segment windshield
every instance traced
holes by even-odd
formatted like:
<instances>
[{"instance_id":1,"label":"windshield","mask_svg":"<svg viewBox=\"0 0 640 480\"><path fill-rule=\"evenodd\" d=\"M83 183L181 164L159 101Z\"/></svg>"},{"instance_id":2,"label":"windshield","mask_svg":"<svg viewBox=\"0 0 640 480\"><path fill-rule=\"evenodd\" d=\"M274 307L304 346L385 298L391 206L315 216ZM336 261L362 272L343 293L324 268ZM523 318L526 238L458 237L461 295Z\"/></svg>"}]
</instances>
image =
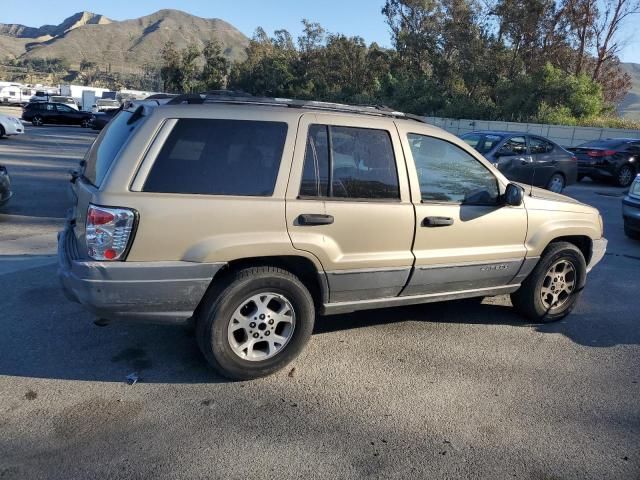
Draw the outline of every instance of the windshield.
<instances>
[{"instance_id":1,"label":"windshield","mask_svg":"<svg viewBox=\"0 0 640 480\"><path fill-rule=\"evenodd\" d=\"M118 155L137 127L142 123L140 120L142 116L129 111L122 111L112 119L103 132L96 140L87 154L85 158L86 163L83 174L84 177L95 186L99 187L103 181L109 169Z\"/></svg>"},{"instance_id":2,"label":"windshield","mask_svg":"<svg viewBox=\"0 0 640 480\"><path fill-rule=\"evenodd\" d=\"M489 152L497 145L502 141L503 137L499 135L491 134L474 133L470 133L462 136L461 138L469 145L475 149L481 154L485 154Z\"/></svg>"}]
</instances>

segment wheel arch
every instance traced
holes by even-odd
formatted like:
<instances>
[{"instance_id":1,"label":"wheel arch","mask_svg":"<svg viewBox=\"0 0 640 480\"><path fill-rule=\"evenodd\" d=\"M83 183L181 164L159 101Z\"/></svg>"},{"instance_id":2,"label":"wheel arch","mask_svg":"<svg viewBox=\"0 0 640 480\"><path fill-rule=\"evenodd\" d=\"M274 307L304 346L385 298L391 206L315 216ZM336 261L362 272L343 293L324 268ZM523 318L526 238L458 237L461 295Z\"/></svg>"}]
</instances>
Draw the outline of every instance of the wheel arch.
<instances>
[{"instance_id":1,"label":"wheel arch","mask_svg":"<svg viewBox=\"0 0 640 480\"><path fill-rule=\"evenodd\" d=\"M329 294L329 288L325 272L318 269L312 260L303 256L291 255L278 255L274 256L246 257L229 261L225 266L216 273L195 312L197 312L211 291L231 273L246 268L252 267L267 266L278 267L288 271L297 276L309 291L313 299L316 309L320 309L322 305L328 302Z\"/></svg>"},{"instance_id":2,"label":"wheel arch","mask_svg":"<svg viewBox=\"0 0 640 480\"><path fill-rule=\"evenodd\" d=\"M592 254L592 250L593 240L589 236L583 235L570 235L566 236L560 236L552 239L549 243L545 249L546 250L553 244L561 242L566 242L572 244L578 248L584 256L586 264L588 265L591 259Z\"/></svg>"}]
</instances>

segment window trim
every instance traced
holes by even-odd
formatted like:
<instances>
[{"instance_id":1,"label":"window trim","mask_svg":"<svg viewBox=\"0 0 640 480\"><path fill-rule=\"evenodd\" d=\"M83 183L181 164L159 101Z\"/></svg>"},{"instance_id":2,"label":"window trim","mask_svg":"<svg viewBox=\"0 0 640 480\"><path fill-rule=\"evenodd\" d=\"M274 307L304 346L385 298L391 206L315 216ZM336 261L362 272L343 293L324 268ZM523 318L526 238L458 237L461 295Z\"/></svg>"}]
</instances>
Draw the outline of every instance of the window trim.
<instances>
[{"instance_id":1,"label":"window trim","mask_svg":"<svg viewBox=\"0 0 640 480\"><path fill-rule=\"evenodd\" d=\"M495 207L501 205L501 199L502 195L501 190L501 183L492 170L481 161L469 152L455 143L443 138L422 133L417 133L413 131L408 131L405 133L407 142L411 155L411 159L415 170L418 188L420 192L420 204L443 205L476 206L485 206ZM493 178L496 184L498 195L494 203L466 203L462 201L427 200L422 199L422 192L420 186L420 178L417 165L415 161L413 151L409 139L409 135L415 135L433 139L448 143L465 153L475 161L489 173Z\"/></svg>"},{"instance_id":2,"label":"window trim","mask_svg":"<svg viewBox=\"0 0 640 480\"><path fill-rule=\"evenodd\" d=\"M300 195L304 173L304 163L306 160L306 152L303 158L302 172L298 189L298 194L295 199L308 201L313 200L327 202L335 201L340 202L375 203L402 203L402 189L398 164L398 160L393 142L392 131L385 128L376 128L347 125L341 125L329 123L309 123L306 134L305 147L305 153L307 147L309 136L309 132L313 126L318 126L325 127L327 132L328 158L328 184L329 196L316 196ZM398 190L397 193L397 198L374 198L352 197L337 197L333 196L333 139L332 128L346 128L384 132L388 137L393 157L393 163L395 167L396 178ZM319 179L319 171L316 170L316 174Z\"/></svg>"}]
</instances>

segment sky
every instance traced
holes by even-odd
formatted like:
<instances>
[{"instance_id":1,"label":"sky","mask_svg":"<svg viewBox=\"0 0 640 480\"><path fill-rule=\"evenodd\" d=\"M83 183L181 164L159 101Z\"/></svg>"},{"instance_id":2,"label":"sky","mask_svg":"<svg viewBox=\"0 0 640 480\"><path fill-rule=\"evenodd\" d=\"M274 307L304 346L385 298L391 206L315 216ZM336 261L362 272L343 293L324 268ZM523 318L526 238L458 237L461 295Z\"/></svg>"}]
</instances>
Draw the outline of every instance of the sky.
<instances>
[{"instance_id":1,"label":"sky","mask_svg":"<svg viewBox=\"0 0 640 480\"><path fill-rule=\"evenodd\" d=\"M35 27L47 24L57 24L74 13L84 10L104 15L115 20L121 20L140 17L164 8L176 8L201 17L222 19L232 24L249 37L260 25L269 33L281 28L287 29L295 36L301 31L300 21L303 17L319 23L330 32L361 36L367 43L375 41L383 46L390 46L390 32L380 11L385 0L196 0L182 0L178 3L155 0L64 0L56 3L56 8L51 8L51 0L30 0L26 9L22 3L5 1L0 13L0 23L18 23ZM640 21L640 15L628 20L621 34L621 39L625 40L626 45L620 56L624 62L640 63L640 40L635 33L635 29Z\"/></svg>"}]
</instances>

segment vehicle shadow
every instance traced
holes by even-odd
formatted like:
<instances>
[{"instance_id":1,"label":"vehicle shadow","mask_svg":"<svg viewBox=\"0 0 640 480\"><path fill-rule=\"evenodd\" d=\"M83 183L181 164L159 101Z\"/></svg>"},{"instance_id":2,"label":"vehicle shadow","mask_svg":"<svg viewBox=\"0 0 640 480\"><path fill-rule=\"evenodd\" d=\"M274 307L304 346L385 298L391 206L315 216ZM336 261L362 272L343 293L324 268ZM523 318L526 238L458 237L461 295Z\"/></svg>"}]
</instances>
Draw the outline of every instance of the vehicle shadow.
<instances>
[{"instance_id":1,"label":"vehicle shadow","mask_svg":"<svg viewBox=\"0 0 640 480\"><path fill-rule=\"evenodd\" d=\"M0 299L0 327L3 331L0 341L0 375L69 380L115 382L125 382L127 375L134 373L145 383L220 383L228 381L219 376L207 365L198 348L192 331L185 327L138 324L120 322L102 327L95 324L95 319L80 306L65 299L55 277L56 265L46 265L0 275L0 292L11 292ZM589 347L607 347L620 344L639 344L640 338L632 321L612 323L601 312L576 310L566 321L548 325L532 325L522 320L510 306L467 300L389 309L365 311L351 314L317 318L315 335L390 324L407 324L407 338L411 338L410 330L421 323L425 329L431 324L466 324L480 326L504 325L516 328L530 328L542 333L560 334L581 345Z\"/></svg>"},{"instance_id":2,"label":"vehicle shadow","mask_svg":"<svg viewBox=\"0 0 640 480\"><path fill-rule=\"evenodd\" d=\"M486 299L482 302L478 299L461 300L387 309L356 312L351 314L321 318L317 323L314 334L322 334L345 330L412 321L445 324L490 325L502 325L518 328L528 328L540 333L551 334L560 334L577 344L588 347L610 347L618 345L640 345L640 332L635 321L623 312L614 318L606 312L611 307L602 302L594 308L584 307L580 302L572 314L560 321L551 323L532 323L518 314L510 304L506 297L500 305L491 299Z\"/></svg>"}]
</instances>

